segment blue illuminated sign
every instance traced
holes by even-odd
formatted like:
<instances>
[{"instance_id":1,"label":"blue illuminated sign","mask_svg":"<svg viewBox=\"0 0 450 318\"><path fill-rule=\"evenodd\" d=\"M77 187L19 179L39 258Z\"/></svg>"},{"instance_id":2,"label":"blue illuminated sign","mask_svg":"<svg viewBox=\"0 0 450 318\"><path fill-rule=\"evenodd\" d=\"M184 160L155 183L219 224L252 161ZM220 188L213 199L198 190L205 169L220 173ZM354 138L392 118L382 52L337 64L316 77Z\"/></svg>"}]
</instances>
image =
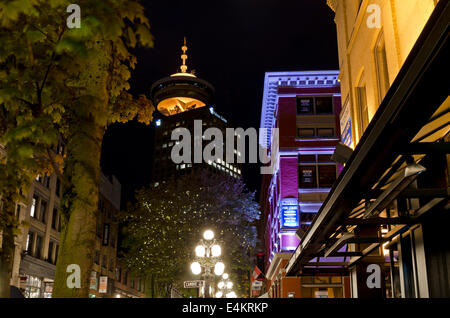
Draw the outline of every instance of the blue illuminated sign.
<instances>
[{"instance_id":1,"label":"blue illuminated sign","mask_svg":"<svg viewBox=\"0 0 450 318\"><path fill-rule=\"evenodd\" d=\"M298 204L296 199L284 199L281 204L281 226L290 228L299 226Z\"/></svg>"}]
</instances>

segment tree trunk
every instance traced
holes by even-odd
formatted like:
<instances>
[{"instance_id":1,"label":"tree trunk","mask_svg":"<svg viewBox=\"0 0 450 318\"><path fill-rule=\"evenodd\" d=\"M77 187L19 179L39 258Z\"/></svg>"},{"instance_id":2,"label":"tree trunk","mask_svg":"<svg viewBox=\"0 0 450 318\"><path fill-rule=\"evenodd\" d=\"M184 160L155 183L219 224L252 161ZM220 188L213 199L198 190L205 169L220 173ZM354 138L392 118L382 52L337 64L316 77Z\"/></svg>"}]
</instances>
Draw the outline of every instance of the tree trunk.
<instances>
[{"instance_id":1,"label":"tree trunk","mask_svg":"<svg viewBox=\"0 0 450 318\"><path fill-rule=\"evenodd\" d=\"M7 222L5 227L2 230L2 244L0 248L0 298L10 298L10 282L13 263L15 246L14 239L15 238L14 234L13 225ZM1 213L7 216L6 220L12 220L15 216L15 204L13 199L4 197L3 200L3 207Z\"/></svg>"},{"instance_id":2,"label":"tree trunk","mask_svg":"<svg viewBox=\"0 0 450 318\"><path fill-rule=\"evenodd\" d=\"M97 126L91 119L87 118L84 123L68 142L64 174L67 184L63 189L62 210L62 226L58 259L57 259L53 297L88 297L90 278L94 259L96 235L96 223L98 211L98 205L100 174L100 161L101 143L104 132L103 128ZM73 282L74 277L69 278L73 271L67 272L69 264L79 265L80 271L80 288L69 288L67 282L68 278Z\"/></svg>"},{"instance_id":3,"label":"tree trunk","mask_svg":"<svg viewBox=\"0 0 450 318\"><path fill-rule=\"evenodd\" d=\"M82 90L78 105L73 105L72 114L67 114L73 118L69 125L67 140L67 156L65 160L64 177L67 182L63 186L63 192L61 212L64 220L61 233L59 254L56 267L53 297L88 297L90 278L94 260L100 176L100 160L102 140L106 129L109 113L107 83L109 79L108 68L110 61L110 44L104 40L96 42L97 48L93 52L88 52L88 64L80 74L79 84L86 89ZM67 280L73 281L73 272L66 272L71 264L79 265L80 273L80 288L69 288Z\"/></svg>"}]
</instances>

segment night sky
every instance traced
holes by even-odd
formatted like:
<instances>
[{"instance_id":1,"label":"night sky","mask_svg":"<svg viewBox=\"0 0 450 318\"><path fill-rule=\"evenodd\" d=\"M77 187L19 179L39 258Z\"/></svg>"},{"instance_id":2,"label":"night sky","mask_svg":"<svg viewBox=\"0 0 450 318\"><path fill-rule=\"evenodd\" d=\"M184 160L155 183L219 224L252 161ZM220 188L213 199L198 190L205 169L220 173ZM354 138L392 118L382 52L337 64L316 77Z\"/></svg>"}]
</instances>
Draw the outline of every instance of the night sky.
<instances>
[{"instance_id":1,"label":"night sky","mask_svg":"<svg viewBox=\"0 0 450 318\"><path fill-rule=\"evenodd\" d=\"M259 127L263 91L264 73L268 71L291 71L333 69L338 69L338 60L334 14L326 4L326 0L225 0L221 1L209 0L161 0L157 1L143 1L150 23L155 45L152 49L138 49L134 52L139 60L130 82L133 95L148 94L150 87L155 81L178 71L181 64L180 56L183 37L187 37L188 71L194 69L197 76L206 80L213 84L216 90L215 108L218 113L226 118L237 127ZM105 173L116 175L122 184L123 194L123 202L133 200L135 190L150 183L153 150L154 124L147 126L134 122L124 124L115 124L109 127L103 141L102 168ZM254 165L243 165L244 178L250 190L259 190L260 178L259 169Z\"/></svg>"}]
</instances>

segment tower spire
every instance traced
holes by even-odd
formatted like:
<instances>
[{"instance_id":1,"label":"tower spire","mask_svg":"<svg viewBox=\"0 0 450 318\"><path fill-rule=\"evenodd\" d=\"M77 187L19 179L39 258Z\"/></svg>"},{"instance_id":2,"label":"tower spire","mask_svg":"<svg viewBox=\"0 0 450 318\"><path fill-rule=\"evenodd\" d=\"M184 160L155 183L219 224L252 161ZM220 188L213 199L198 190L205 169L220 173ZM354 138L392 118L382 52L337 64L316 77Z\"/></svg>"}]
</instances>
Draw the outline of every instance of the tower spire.
<instances>
[{"instance_id":1,"label":"tower spire","mask_svg":"<svg viewBox=\"0 0 450 318\"><path fill-rule=\"evenodd\" d=\"M182 65L180 67L182 73L186 73L187 72L187 68L186 61L187 57L188 57L186 53L187 49L188 49L186 45L186 37L184 37L184 44L181 49L182 49L183 53L181 56L182 61Z\"/></svg>"}]
</instances>

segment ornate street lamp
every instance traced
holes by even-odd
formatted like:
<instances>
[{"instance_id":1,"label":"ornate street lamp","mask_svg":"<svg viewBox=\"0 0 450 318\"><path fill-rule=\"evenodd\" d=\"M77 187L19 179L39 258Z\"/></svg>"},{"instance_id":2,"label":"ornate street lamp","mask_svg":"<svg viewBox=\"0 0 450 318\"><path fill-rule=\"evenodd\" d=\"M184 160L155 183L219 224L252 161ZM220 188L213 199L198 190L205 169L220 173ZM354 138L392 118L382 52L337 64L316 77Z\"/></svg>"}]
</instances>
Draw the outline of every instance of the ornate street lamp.
<instances>
[{"instance_id":1,"label":"ornate street lamp","mask_svg":"<svg viewBox=\"0 0 450 318\"><path fill-rule=\"evenodd\" d=\"M220 292L216 293L216 298L220 298L224 297L229 298L236 298L236 294L232 290L233 286L232 282L228 280L229 275L225 272L222 276L223 280L219 282L217 286L218 286L219 291Z\"/></svg>"},{"instance_id":2,"label":"ornate street lamp","mask_svg":"<svg viewBox=\"0 0 450 318\"><path fill-rule=\"evenodd\" d=\"M223 274L225 266L220 260L219 258L221 255L221 248L214 238L214 232L210 230L206 230L203 234L203 239L201 239L199 243L195 249L196 260L191 264L191 270L194 275L198 275L202 273L202 269L204 269L203 272L205 282L204 291L204 297L209 298L211 294L210 282L213 276L211 271L213 271L215 275L219 276Z\"/></svg>"}]
</instances>

